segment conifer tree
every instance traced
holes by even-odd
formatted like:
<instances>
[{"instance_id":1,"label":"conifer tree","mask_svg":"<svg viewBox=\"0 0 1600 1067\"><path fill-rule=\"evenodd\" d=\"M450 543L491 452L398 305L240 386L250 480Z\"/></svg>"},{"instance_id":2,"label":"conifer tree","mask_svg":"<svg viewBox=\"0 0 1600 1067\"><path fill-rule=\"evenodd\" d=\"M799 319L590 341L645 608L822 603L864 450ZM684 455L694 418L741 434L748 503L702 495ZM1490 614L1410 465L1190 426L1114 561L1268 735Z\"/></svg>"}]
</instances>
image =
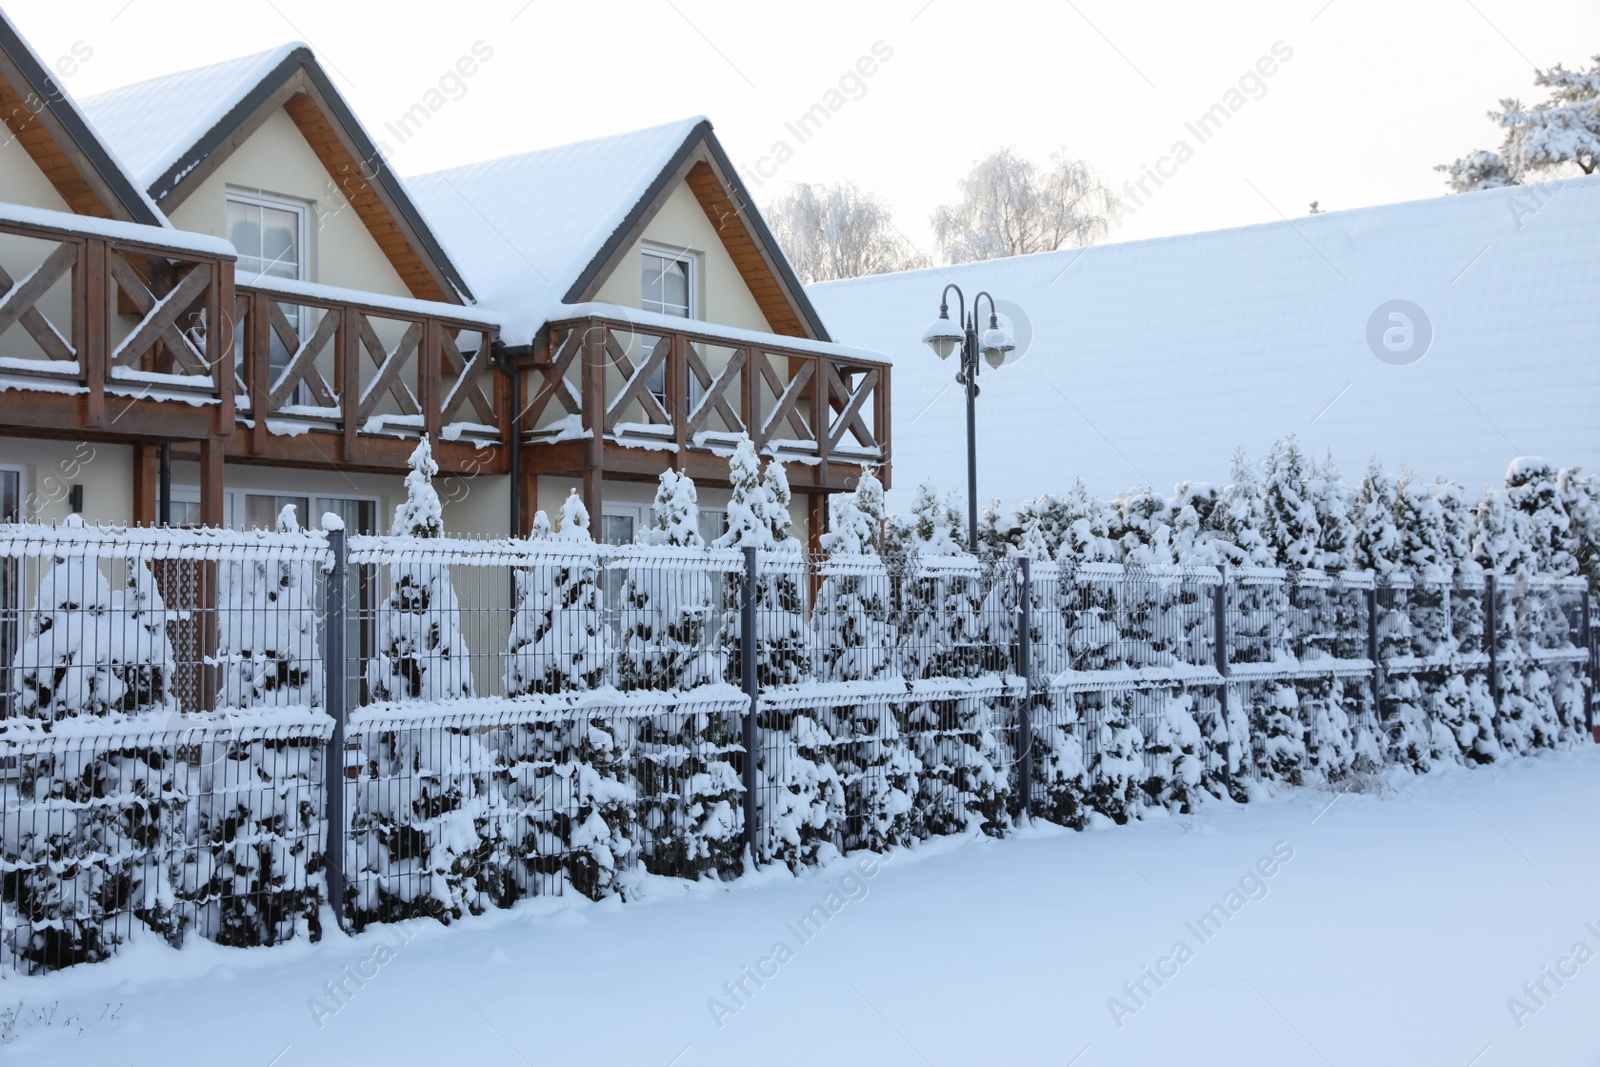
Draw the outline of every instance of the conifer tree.
<instances>
[{"instance_id":1,"label":"conifer tree","mask_svg":"<svg viewBox=\"0 0 1600 1067\"><path fill-rule=\"evenodd\" d=\"M858 682L894 679L898 674L893 655L896 640L888 572L878 557L877 542L882 512L882 486L871 472L864 470L854 491L829 497L830 530L821 537L828 559L812 616L816 653L816 678L822 682ZM902 737L891 701L879 699L828 707L824 724L836 741L832 754L844 791L844 806L850 817L843 827L845 849L864 848L877 851L908 842L912 835L911 811L918 788L919 763Z\"/></svg>"},{"instance_id":2,"label":"conifer tree","mask_svg":"<svg viewBox=\"0 0 1600 1067\"><path fill-rule=\"evenodd\" d=\"M223 562L219 568L219 658L223 663L223 686L217 700L218 707L245 708L263 706L322 706L323 676L318 637L315 579L310 561L259 559ZM294 505L285 505L276 520L277 534L296 534L301 532Z\"/></svg>"},{"instance_id":3,"label":"conifer tree","mask_svg":"<svg viewBox=\"0 0 1600 1067\"><path fill-rule=\"evenodd\" d=\"M376 652L367 674L375 701L431 701L473 696L468 649L459 629L460 610L447 565L409 560L391 565L392 590L378 609L376 620ZM431 482L438 469L425 435L409 459L411 470L405 479L407 498L396 509L392 530L394 536L425 540L442 537L442 504Z\"/></svg>"},{"instance_id":4,"label":"conifer tree","mask_svg":"<svg viewBox=\"0 0 1600 1067\"><path fill-rule=\"evenodd\" d=\"M720 680L725 669L711 636L716 597L712 571L705 567L679 566L651 557L628 570L619 599L622 605L622 687L626 689L686 689ZM706 545L698 529L697 489L689 476L669 469L662 473L652 509L653 525L642 533L639 543L653 547L702 550Z\"/></svg>"},{"instance_id":5,"label":"conifer tree","mask_svg":"<svg viewBox=\"0 0 1600 1067\"><path fill-rule=\"evenodd\" d=\"M757 682L763 690L798 684L808 667L803 594L805 563L798 541L791 536L790 491L781 463L773 459L761 474L758 456L749 437L742 437L730 462L731 498L728 506L729 530L715 543L722 548L756 548L769 556L758 565L754 590ZM758 774L762 780L758 857L788 864L791 868L824 862L834 853L845 796L829 752L834 743L813 709L792 707L788 701L775 701L758 713ZM730 672L738 671L740 643L745 639L736 589L722 625Z\"/></svg>"}]
</instances>

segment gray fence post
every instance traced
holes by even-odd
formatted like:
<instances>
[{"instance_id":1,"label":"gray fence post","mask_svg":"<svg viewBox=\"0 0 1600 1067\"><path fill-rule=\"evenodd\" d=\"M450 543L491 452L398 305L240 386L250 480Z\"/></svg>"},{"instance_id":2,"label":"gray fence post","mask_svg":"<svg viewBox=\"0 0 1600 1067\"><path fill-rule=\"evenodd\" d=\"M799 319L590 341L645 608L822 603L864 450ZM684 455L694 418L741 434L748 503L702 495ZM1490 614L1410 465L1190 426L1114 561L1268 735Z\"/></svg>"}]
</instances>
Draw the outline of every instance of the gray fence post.
<instances>
[{"instance_id":1,"label":"gray fence post","mask_svg":"<svg viewBox=\"0 0 1600 1067\"><path fill-rule=\"evenodd\" d=\"M1018 746L1020 754L1019 768L1021 799L1020 811L1023 818L1031 818L1032 765L1031 754L1032 743L1031 714L1034 685L1031 666L1031 561L1026 555L1019 559L1020 594L1018 606L1018 641L1017 670L1024 680L1024 692L1018 720Z\"/></svg>"},{"instance_id":2,"label":"gray fence post","mask_svg":"<svg viewBox=\"0 0 1600 1067\"><path fill-rule=\"evenodd\" d=\"M757 851L758 810L757 795L757 741L756 716L759 693L756 660L756 617L757 549L747 546L744 550L745 564L742 587L740 647L740 668L742 684L749 703L743 721L745 839L753 865L759 866Z\"/></svg>"},{"instance_id":3,"label":"gray fence post","mask_svg":"<svg viewBox=\"0 0 1600 1067\"><path fill-rule=\"evenodd\" d=\"M1372 662L1371 681L1371 691L1373 702L1374 725L1381 721L1381 666L1379 660L1378 627L1378 590L1375 583L1372 588L1366 590L1367 623L1366 644L1367 658Z\"/></svg>"},{"instance_id":4,"label":"gray fence post","mask_svg":"<svg viewBox=\"0 0 1600 1067\"><path fill-rule=\"evenodd\" d=\"M346 649L346 584L347 568L346 535L342 528L327 531L332 563L326 575L326 609L324 623L324 699L327 713L334 722L325 757L325 812L327 824L324 864L330 906L340 928L344 927L345 797Z\"/></svg>"},{"instance_id":5,"label":"gray fence post","mask_svg":"<svg viewBox=\"0 0 1600 1067\"><path fill-rule=\"evenodd\" d=\"M1213 636L1215 668L1222 680L1219 694L1224 736L1229 737L1228 702L1229 697L1227 681L1229 674L1229 660L1227 642L1228 575L1226 563L1218 564L1220 579L1213 593ZM1223 753L1225 761L1224 778L1231 778L1232 743L1231 738L1223 743Z\"/></svg>"},{"instance_id":6,"label":"gray fence post","mask_svg":"<svg viewBox=\"0 0 1600 1067\"><path fill-rule=\"evenodd\" d=\"M1594 691L1597 673L1591 614L1591 592L1586 586L1582 592L1581 602L1582 618L1582 638L1587 658L1586 663L1587 682L1584 705L1585 729L1596 743L1600 743L1600 737L1595 734L1594 728L1593 707Z\"/></svg>"},{"instance_id":7,"label":"gray fence post","mask_svg":"<svg viewBox=\"0 0 1600 1067\"><path fill-rule=\"evenodd\" d=\"M1489 683L1492 701L1496 716L1500 715L1501 705L1500 681L1498 670L1498 637L1497 633L1498 619L1498 602L1496 576L1491 572L1485 579L1485 637L1488 660Z\"/></svg>"}]
</instances>

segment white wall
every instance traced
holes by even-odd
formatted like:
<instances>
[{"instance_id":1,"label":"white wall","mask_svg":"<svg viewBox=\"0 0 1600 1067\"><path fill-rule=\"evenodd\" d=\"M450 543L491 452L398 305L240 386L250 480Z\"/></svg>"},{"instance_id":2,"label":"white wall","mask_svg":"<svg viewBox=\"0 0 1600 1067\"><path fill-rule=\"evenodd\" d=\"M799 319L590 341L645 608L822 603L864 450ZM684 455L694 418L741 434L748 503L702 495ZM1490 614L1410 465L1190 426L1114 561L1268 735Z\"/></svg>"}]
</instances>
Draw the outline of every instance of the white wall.
<instances>
[{"instance_id":1,"label":"white wall","mask_svg":"<svg viewBox=\"0 0 1600 1067\"><path fill-rule=\"evenodd\" d=\"M73 210L61 197L16 138L7 131L0 131L0 199L10 203L69 213ZM0 264L13 279L19 281L40 264L57 246L52 242L0 234ZM69 342L71 334L71 276L69 271L36 305L43 314ZM0 357L45 358L43 353L19 323L0 335Z\"/></svg>"},{"instance_id":2,"label":"white wall","mask_svg":"<svg viewBox=\"0 0 1600 1067\"><path fill-rule=\"evenodd\" d=\"M22 469L23 519L58 524L71 514L68 497L71 484L84 486L84 520L91 524L98 522L124 524L131 521L133 511L132 446L97 443L11 438L0 438L0 466Z\"/></svg>"},{"instance_id":3,"label":"white wall","mask_svg":"<svg viewBox=\"0 0 1600 1067\"><path fill-rule=\"evenodd\" d=\"M227 189L232 188L310 202L312 209L309 264L312 282L407 297L411 294L352 207L345 201L326 170L287 114L279 109L169 215L177 228L226 238L225 205Z\"/></svg>"}]
</instances>

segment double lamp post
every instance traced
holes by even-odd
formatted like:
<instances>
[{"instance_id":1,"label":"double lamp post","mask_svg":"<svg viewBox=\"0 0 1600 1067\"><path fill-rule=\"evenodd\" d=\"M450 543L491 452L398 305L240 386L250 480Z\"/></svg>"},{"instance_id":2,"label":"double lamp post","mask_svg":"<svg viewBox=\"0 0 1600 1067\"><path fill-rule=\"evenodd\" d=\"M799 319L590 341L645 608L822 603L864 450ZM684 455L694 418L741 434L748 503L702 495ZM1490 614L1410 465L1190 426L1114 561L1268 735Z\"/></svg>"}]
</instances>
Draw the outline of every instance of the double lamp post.
<instances>
[{"instance_id":1,"label":"double lamp post","mask_svg":"<svg viewBox=\"0 0 1600 1067\"><path fill-rule=\"evenodd\" d=\"M997 371L1015 346L1011 334L999 326L994 299L984 291L974 297L971 314L967 314L964 297L958 286L951 284L942 292L938 318L924 331L923 340L942 361L957 353L961 356L956 382L965 387L966 407L968 490L968 551L976 552L978 541L978 511L975 430L975 401L979 392L977 381L982 360ZM980 302L986 300L989 306L988 326L980 335L977 328ZM958 298L958 319L952 322L948 313L948 297L952 289Z\"/></svg>"}]
</instances>

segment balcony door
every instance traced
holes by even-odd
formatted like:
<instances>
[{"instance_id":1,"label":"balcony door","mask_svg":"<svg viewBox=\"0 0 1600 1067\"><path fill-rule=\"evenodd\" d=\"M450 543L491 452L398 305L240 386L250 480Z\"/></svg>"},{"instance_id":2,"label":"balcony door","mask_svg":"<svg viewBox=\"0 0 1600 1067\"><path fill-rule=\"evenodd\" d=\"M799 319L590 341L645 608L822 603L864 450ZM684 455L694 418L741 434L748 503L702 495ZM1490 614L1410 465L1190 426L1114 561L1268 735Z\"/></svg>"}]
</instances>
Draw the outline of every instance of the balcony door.
<instances>
[{"instance_id":1,"label":"balcony door","mask_svg":"<svg viewBox=\"0 0 1600 1067\"><path fill-rule=\"evenodd\" d=\"M236 268L237 281L247 284L255 279L309 281L309 228L310 206L306 202L229 189L226 202L226 226L228 237L239 252ZM288 366L293 353L276 331L269 331L269 390ZM296 336L307 337L306 309L295 305L279 304ZM304 403L303 389L298 388L288 403ZM236 354L241 354L245 336L236 330Z\"/></svg>"}]
</instances>

